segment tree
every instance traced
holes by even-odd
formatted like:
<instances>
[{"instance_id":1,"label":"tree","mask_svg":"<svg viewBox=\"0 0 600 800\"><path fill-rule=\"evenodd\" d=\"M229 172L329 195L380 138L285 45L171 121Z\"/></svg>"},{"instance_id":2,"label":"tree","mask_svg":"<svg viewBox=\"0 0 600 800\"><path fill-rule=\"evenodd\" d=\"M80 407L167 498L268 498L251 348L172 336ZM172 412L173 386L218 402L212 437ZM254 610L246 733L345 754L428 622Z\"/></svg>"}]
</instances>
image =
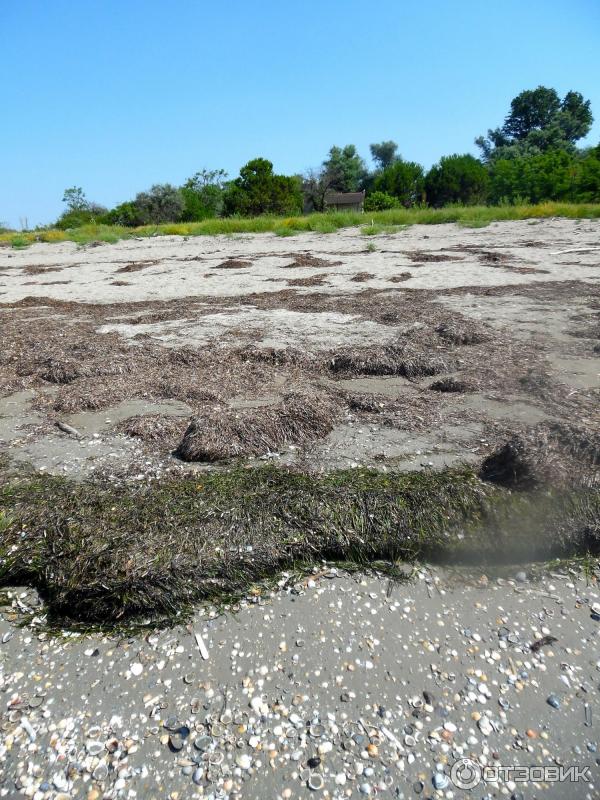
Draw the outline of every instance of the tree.
<instances>
[{"instance_id":1,"label":"tree","mask_svg":"<svg viewBox=\"0 0 600 800\"><path fill-rule=\"evenodd\" d=\"M375 162L379 170L384 170L394 162L397 158L397 152L398 146L394 141L390 140L379 143L370 144L370 150L372 158Z\"/></svg>"},{"instance_id":2,"label":"tree","mask_svg":"<svg viewBox=\"0 0 600 800\"><path fill-rule=\"evenodd\" d=\"M129 201L120 204L108 211L100 217L99 222L109 225L119 225L129 227L135 227L143 225L147 220L139 208L134 201Z\"/></svg>"},{"instance_id":3,"label":"tree","mask_svg":"<svg viewBox=\"0 0 600 800\"><path fill-rule=\"evenodd\" d=\"M184 207L181 220L188 221L198 221L206 218L219 216L222 212L225 180L227 174L224 169L212 170L204 169L190 177L181 189L184 202Z\"/></svg>"},{"instance_id":4,"label":"tree","mask_svg":"<svg viewBox=\"0 0 600 800\"><path fill-rule=\"evenodd\" d=\"M479 160L468 154L462 155L454 155L442 157L439 163L433 166L426 175L425 182L425 190L428 204L438 207L451 203L459 203L470 205L485 202L487 197L489 182L489 174L485 167Z\"/></svg>"},{"instance_id":5,"label":"tree","mask_svg":"<svg viewBox=\"0 0 600 800\"><path fill-rule=\"evenodd\" d=\"M527 157L495 160L490 169L491 180L490 191L491 202L508 202L515 203L526 202L535 203L547 200L559 200L571 202L600 202L600 161L592 150L582 153L570 153L563 150L554 150Z\"/></svg>"},{"instance_id":6,"label":"tree","mask_svg":"<svg viewBox=\"0 0 600 800\"><path fill-rule=\"evenodd\" d=\"M507 138L520 140L525 138L533 130L542 130L550 124L560 109L561 105L559 96L555 90L540 86L534 90L525 90L511 101L511 109L502 127L502 132Z\"/></svg>"},{"instance_id":7,"label":"tree","mask_svg":"<svg viewBox=\"0 0 600 800\"><path fill-rule=\"evenodd\" d=\"M133 203L143 224L155 224L178 221L181 217L184 207L184 200L179 189L172 185L168 184L154 184L149 191L138 193Z\"/></svg>"},{"instance_id":8,"label":"tree","mask_svg":"<svg viewBox=\"0 0 600 800\"><path fill-rule=\"evenodd\" d=\"M396 198L402 206L408 207L424 201L424 172L422 166L414 162L410 162L398 159L374 178L374 191L383 192Z\"/></svg>"},{"instance_id":9,"label":"tree","mask_svg":"<svg viewBox=\"0 0 600 800\"><path fill-rule=\"evenodd\" d=\"M323 163L324 181L329 189L341 192L354 192L360 189L367 175L367 171L364 161L359 155L354 145L347 145L342 148L334 146L330 149L328 157Z\"/></svg>"},{"instance_id":10,"label":"tree","mask_svg":"<svg viewBox=\"0 0 600 800\"><path fill-rule=\"evenodd\" d=\"M585 137L590 131L593 121L593 116L591 110L591 105L589 100L585 101L580 92L569 91L563 100L561 106L561 110L559 114L559 123L568 141L575 142Z\"/></svg>"},{"instance_id":11,"label":"tree","mask_svg":"<svg viewBox=\"0 0 600 800\"><path fill-rule=\"evenodd\" d=\"M64 190L63 201L67 207L56 222L56 227L64 230L98 222L107 210L99 204L88 201L82 188L74 186Z\"/></svg>"},{"instance_id":12,"label":"tree","mask_svg":"<svg viewBox=\"0 0 600 800\"><path fill-rule=\"evenodd\" d=\"M579 167L576 180L578 202L600 202L600 146L590 149L589 153L579 162Z\"/></svg>"},{"instance_id":13,"label":"tree","mask_svg":"<svg viewBox=\"0 0 600 800\"><path fill-rule=\"evenodd\" d=\"M511 108L501 128L488 131L487 137L479 137L476 141L486 161L535 155L550 150L563 150L574 153L574 143L589 133L593 120L590 105L579 92L569 91L562 100L554 89L540 86L533 90L523 91L511 101Z\"/></svg>"},{"instance_id":14,"label":"tree","mask_svg":"<svg viewBox=\"0 0 600 800\"><path fill-rule=\"evenodd\" d=\"M308 169L302 178L302 190L304 198L304 212L321 212L325 210L325 196L330 187L329 181L329 177L323 169Z\"/></svg>"},{"instance_id":15,"label":"tree","mask_svg":"<svg viewBox=\"0 0 600 800\"><path fill-rule=\"evenodd\" d=\"M87 210L89 204L82 188L74 186L69 188L65 189L62 200L67 206L67 212Z\"/></svg>"},{"instance_id":16,"label":"tree","mask_svg":"<svg viewBox=\"0 0 600 800\"><path fill-rule=\"evenodd\" d=\"M302 207L301 182L300 178L273 174L273 163L263 158L257 158L248 162L240 171L240 176L230 183L225 192L224 199L224 215L258 216L264 214L284 215L298 213Z\"/></svg>"}]
</instances>

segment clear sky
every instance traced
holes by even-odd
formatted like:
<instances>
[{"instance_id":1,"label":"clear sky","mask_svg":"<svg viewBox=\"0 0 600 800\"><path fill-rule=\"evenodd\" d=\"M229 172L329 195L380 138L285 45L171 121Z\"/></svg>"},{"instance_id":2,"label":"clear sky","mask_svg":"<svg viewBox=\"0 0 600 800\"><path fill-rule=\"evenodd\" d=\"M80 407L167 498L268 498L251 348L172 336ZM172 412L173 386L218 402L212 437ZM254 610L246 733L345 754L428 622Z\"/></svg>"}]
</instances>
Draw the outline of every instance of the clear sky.
<instances>
[{"instance_id":1,"label":"clear sky","mask_svg":"<svg viewBox=\"0 0 600 800\"><path fill-rule=\"evenodd\" d=\"M519 91L545 84L563 93L574 88L590 100L597 120L587 142L600 141L600 0L476 0L378 0L372 3L349 0L220 0L0 0L0 73L2 77L0 116L0 221L16 226L26 216L30 226L51 221L61 212L64 187L82 185L89 199L110 207L157 182L180 183L200 168L225 168L233 178L246 161L259 155L270 159L279 173L296 173L321 163L331 145L353 143L367 159L369 143L394 138L403 156L429 166L445 153L476 151L474 137L501 123L511 100Z\"/></svg>"}]
</instances>

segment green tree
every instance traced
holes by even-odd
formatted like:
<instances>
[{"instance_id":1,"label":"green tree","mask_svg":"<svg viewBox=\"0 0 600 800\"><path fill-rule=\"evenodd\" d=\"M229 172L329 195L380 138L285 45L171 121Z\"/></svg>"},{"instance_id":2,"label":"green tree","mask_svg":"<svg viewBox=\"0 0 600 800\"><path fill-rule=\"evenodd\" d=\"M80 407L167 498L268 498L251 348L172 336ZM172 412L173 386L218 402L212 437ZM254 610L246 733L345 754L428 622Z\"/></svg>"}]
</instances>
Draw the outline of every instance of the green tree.
<instances>
[{"instance_id":1,"label":"green tree","mask_svg":"<svg viewBox=\"0 0 600 800\"><path fill-rule=\"evenodd\" d=\"M265 158L257 158L248 162L240 171L240 176L230 183L225 192L223 209L225 215L257 216L262 214L287 215L301 212L302 204L301 180L295 176L276 175L273 171L273 164Z\"/></svg>"},{"instance_id":2,"label":"green tree","mask_svg":"<svg viewBox=\"0 0 600 800\"><path fill-rule=\"evenodd\" d=\"M390 166L396 159L398 147L397 143L391 140L390 140L379 143L370 144L370 150L373 161L375 162L379 170L383 170Z\"/></svg>"},{"instance_id":3,"label":"green tree","mask_svg":"<svg viewBox=\"0 0 600 800\"><path fill-rule=\"evenodd\" d=\"M364 161L359 155L354 145L347 145L342 148L334 146L330 149L328 157L323 163L323 177L328 189L343 192L355 192L361 188L368 173Z\"/></svg>"},{"instance_id":4,"label":"green tree","mask_svg":"<svg viewBox=\"0 0 600 800\"><path fill-rule=\"evenodd\" d=\"M535 155L550 150L562 150L574 152L575 142L584 137L590 130L593 120L589 100L585 100L579 92L569 91L562 100L554 89L540 86L535 89L523 91L512 100L510 111L501 127L488 131L487 137L479 137L476 141L486 161Z\"/></svg>"},{"instance_id":5,"label":"green tree","mask_svg":"<svg viewBox=\"0 0 600 800\"><path fill-rule=\"evenodd\" d=\"M89 204L86 198L86 195L81 187L74 186L64 190L62 201L67 204L67 212L80 211L86 210Z\"/></svg>"},{"instance_id":6,"label":"green tree","mask_svg":"<svg viewBox=\"0 0 600 800\"><path fill-rule=\"evenodd\" d=\"M520 158L498 159L492 163L490 173L491 178L490 193L493 202L528 202L535 203L548 200L561 200L575 202L579 200L579 188L581 177L581 163L577 156L562 150L554 150Z\"/></svg>"},{"instance_id":7,"label":"green tree","mask_svg":"<svg viewBox=\"0 0 600 800\"><path fill-rule=\"evenodd\" d=\"M489 183L489 175L487 169L479 160L468 154L462 155L454 155L442 157L439 163L433 166L426 175L425 182L425 190L428 204L438 207L451 203L461 203L465 205L471 205L485 202L488 193Z\"/></svg>"},{"instance_id":8,"label":"green tree","mask_svg":"<svg viewBox=\"0 0 600 800\"><path fill-rule=\"evenodd\" d=\"M99 218L99 222L109 225L119 225L129 227L136 227L145 224L147 220L133 200L119 204L114 208L106 212Z\"/></svg>"},{"instance_id":9,"label":"green tree","mask_svg":"<svg viewBox=\"0 0 600 800\"><path fill-rule=\"evenodd\" d=\"M80 227L87 224L94 224L100 221L102 216L106 213L106 208L96 203L88 201L82 188L74 186L64 190L63 201L67 207L54 225L63 230Z\"/></svg>"},{"instance_id":10,"label":"green tree","mask_svg":"<svg viewBox=\"0 0 600 800\"><path fill-rule=\"evenodd\" d=\"M224 185L227 174L224 169L212 170L203 169L189 178L181 189L184 202L184 207L181 218L185 221L197 221L207 218L220 216L223 209Z\"/></svg>"},{"instance_id":11,"label":"green tree","mask_svg":"<svg viewBox=\"0 0 600 800\"><path fill-rule=\"evenodd\" d=\"M180 220L184 207L184 200L179 189L172 185L168 184L154 184L149 191L138 193L133 203L143 224L157 224L165 222L174 222Z\"/></svg>"},{"instance_id":12,"label":"green tree","mask_svg":"<svg viewBox=\"0 0 600 800\"><path fill-rule=\"evenodd\" d=\"M374 184L374 190L388 194L396 198L402 206L408 207L423 202L425 185L423 167L417 163L399 159L375 177Z\"/></svg>"}]
</instances>

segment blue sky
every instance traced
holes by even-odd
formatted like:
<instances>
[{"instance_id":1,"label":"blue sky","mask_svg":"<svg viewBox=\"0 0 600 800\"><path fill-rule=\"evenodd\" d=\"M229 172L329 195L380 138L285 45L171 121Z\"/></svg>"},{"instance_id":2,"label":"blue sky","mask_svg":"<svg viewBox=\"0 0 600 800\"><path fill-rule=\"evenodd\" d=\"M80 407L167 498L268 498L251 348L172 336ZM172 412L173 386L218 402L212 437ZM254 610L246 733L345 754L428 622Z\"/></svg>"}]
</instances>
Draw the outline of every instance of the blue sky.
<instances>
[{"instance_id":1,"label":"blue sky","mask_svg":"<svg viewBox=\"0 0 600 800\"><path fill-rule=\"evenodd\" d=\"M600 2L596 0L505 0L501 3L467 0L379 0L374 4L352 0L305 0L299 3L239 0L206 3L201 0L0 0L0 73L3 79L0 118L0 221L16 226L26 216L30 225L49 222L60 213L63 188L82 185L89 199L111 206L158 182L179 183L201 167L224 167L233 178L248 159L260 155L272 160L278 172L295 173L320 164L332 144L354 143L366 159L369 143L391 138L399 143L401 155L429 166L445 153L474 151L473 138L502 122L511 100L520 90L543 84L564 92L575 88L590 100L597 119L588 142L600 141Z\"/></svg>"}]
</instances>

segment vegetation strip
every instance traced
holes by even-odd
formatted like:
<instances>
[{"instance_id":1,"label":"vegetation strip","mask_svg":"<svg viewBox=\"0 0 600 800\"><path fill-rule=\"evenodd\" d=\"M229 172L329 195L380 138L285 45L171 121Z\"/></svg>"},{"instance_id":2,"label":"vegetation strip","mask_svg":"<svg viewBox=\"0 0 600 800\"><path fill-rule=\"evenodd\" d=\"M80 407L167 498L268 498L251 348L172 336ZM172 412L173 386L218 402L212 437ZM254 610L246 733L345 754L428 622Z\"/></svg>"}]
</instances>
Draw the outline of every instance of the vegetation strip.
<instances>
[{"instance_id":1,"label":"vegetation strip","mask_svg":"<svg viewBox=\"0 0 600 800\"><path fill-rule=\"evenodd\" d=\"M65 230L50 228L18 233L12 232L0 233L0 241L16 247L26 247L36 242L51 242L72 241L82 245L94 242L115 242L122 239L163 235L191 236L272 232L278 235L287 236L303 232L332 233L341 228L361 226L365 235L391 233L406 225L456 223L469 227L483 227L495 221L561 217L575 219L600 219L600 203L581 204L575 203L546 202L532 205L478 206L451 206L443 208L397 208L366 213L334 212L282 217L273 216L212 218L198 222L146 225L134 228L117 225L87 224Z\"/></svg>"},{"instance_id":2,"label":"vegetation strip","mask_svg":"<svg viewBox=\"0 0 600 800\"><path fill-rule=\"evenodd\" d=\"M106 483L97 479L81 483L39 474L16 476L5 468L0 479L0 585L28 584L40 590L52 615L62 619L108 623L121 619L173 615L201 599L216 599L247 591L257 581L276 575L280 570L322 559L341 560L367 566L378 560L451 559L456 562L501 561L558 556L595 551L600 537L600 492L598 488L514 492L483 482L468 468L418 473L382 473L366 470L341 471L318 477L268 467L215 472L184 479L167 479L143 485Z\"/></svg>"}]
</instances>

